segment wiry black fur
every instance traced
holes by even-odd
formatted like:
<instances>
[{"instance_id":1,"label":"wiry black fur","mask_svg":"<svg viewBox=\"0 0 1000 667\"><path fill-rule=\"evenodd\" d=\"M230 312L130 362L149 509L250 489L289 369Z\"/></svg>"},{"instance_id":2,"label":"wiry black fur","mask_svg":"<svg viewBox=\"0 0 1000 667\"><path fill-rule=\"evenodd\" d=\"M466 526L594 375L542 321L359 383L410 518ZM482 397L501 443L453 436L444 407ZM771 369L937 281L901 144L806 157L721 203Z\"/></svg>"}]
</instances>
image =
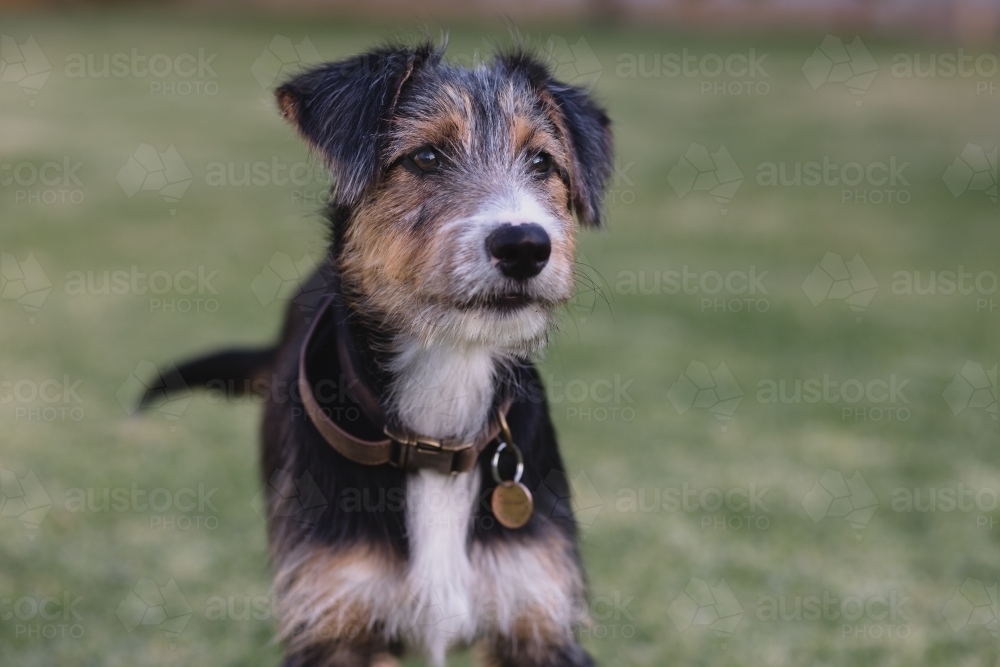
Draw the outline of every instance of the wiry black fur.
<instances>
[{"instance_id":1,"label":"wiry black fur","mask_svg":"<svg viewBox=\"0 0 1000 667\"><path fill-rule=\"evenodd\" d=\"M212 387L218 386L233 397L240 397L252 391L254 382L273 365L277 354L277 346L262 348L233 348L183 362L177 366L161 370L159 374L162 385L148 388L141 398L139 404L140 408L150 408L166 394L176 393L192 387Z\"/></svg>"},{"instance_id":2,"label":"wiry black fur","mask_svg":"<svg viewBox=\"0 0 1000 667\"><path fill-rule=\"evenodd\" d=\"M298 76L280 87L276 92L283 109L294 116L294 120L303 136L325 156L335 180L335 204L349 206L357 202L362 193L378 176L380 142L403 84L417 69L439 63L443 53L427 43L414 47L388 46L342 61L321 66Z\"/></svg>"}]
</instances>

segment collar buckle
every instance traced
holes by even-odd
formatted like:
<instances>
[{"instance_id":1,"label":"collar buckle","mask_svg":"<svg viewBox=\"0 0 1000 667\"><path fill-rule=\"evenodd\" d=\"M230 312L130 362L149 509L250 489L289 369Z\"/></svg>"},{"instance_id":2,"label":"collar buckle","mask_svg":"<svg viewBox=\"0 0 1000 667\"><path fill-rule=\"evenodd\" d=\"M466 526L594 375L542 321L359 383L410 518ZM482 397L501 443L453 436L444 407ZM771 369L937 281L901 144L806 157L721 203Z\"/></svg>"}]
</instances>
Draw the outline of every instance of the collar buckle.
<instances>
[{"instance_id":1,"label":"collar buckle","mask_svg":"<svg viewBox=\"0 0 1000 667\"><path fill-rule=\"evenodd\" d=\"M462 442L446 439L438 439L398 432L386 426L384 432L392 442L392 450L389 462L399 468L406 470L429 468L443 474L453 474L458 472L456 465L458 461L458 455L473 447L474 442Z\"/></svg>"}]
</instances>

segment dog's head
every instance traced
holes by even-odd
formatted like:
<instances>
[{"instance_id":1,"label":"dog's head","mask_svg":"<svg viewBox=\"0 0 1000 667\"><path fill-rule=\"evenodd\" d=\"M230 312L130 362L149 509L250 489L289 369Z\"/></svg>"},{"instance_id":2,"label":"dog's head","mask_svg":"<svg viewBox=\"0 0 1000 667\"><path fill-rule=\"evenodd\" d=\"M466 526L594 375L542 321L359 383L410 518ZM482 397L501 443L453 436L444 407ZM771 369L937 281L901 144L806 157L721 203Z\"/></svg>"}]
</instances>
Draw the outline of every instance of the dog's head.
<instances>
[{"instance_id":1,"label":"dog's head","mask_svg":"<svg viewBox=\"0 0 1000 667\"><path fill-rule=\"evenodd\" d=\"M612 157L610 121L584 90L555 81L542 63L522 52L501 54L492 62L469 70L445 63L441 51L428 46L388 47L304 73L277 90L280 109L328 163L334 177L333 204L341 213L334 251L346 286L365 309L381 314L393 327L425 342L472 343L518 353L529 353L545 340L557 307L571 298L574 287L574 213L582 225L600 226L602 200Z\"/></svg>"}]
</instances>

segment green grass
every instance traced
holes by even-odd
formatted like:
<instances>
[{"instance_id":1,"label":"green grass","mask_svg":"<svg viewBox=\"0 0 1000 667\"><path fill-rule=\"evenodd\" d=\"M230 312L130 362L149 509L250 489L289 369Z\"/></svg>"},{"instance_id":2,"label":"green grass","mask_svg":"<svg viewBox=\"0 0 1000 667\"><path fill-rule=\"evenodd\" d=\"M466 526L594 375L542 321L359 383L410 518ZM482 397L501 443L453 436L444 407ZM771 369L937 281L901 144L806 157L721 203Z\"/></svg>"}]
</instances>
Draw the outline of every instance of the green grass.
<instances>
[{"instance_id":1,"label":"green grass","mask_svg":"<svg viewBox=\"0 0 1000 667\"><path fill-rule=\"evenodd\" d=\"M608 231L583 234L580 252L608 302L583 288L543 363L567 466L580 494L583 543L596 623L582 641L605 665L994 665L998 639L974 621L964 626L954 595L968 578L990 587L1000 576L1000 514L992 501L1000 490L998 422L980 407L953 413L942 394L968 360L992 370L1000 357L1000 294L897 294L894 273L935 271L1000 272L1000 214L983 191L952 196L941 177L967 143L996 149L998 96L976 95L974 79L896 79L890 71L894 54L955 52L957 46L864 38L881 70L860 99L837 83L814 90L800 70L823 37L705 37L637 29L564 27L526 30L543 41L554 32L575 46L582 33L602 70L595 89L614 118L621 173L611 187ZM325 242L317 205L297 199L299 189L315 199L323 185L209 186L205 178L212 162L289 164L311 161L295 134L281 122L250 67L274 35L309 36L324 59L354 53L400 28L317 20L83 16L3 18L3 32L20 44L33 35L54 70L38 95L28 96L15 83L0 83L0 164L79 162L79 185L0 186L0 248L21 263L32 253L53 286L38 312L30 313L13 299L0 300L0 463L5 497L33 471L52 507L31 531L15 516L0 517L0 665L277 665L271 620L211 620L216 600L266 597L270 581L263 524L256 514L258 405L220 405L196 395L176 421L157 413L129 419L115 394L141 360L161 362L226 343L268 341L279 328L282 299L263 304L250 285L276 253L316 260ZM70 78L64 68L71 54L131 53L215 53L217 94L150 95L151 78ZM681 53L766 53L766 95L702 95L707 77L621 77L621 54ZM906 162L906 185L862 188L907 190L908 203L843 203L842 186L762 186L757 179L760 164L823 161L841 163ZM704 310L701 293L626 294L630 274L652 287L655 273L683 270L767 273L750 312ZM215 272L208 294L157 296L173 303L172 313L144 294L75 294L67 279L134 268L142 273ZM114 177L140 143L176 148L194 177L179 203L167 203L154 191L127 198ZM824 378L837 382L908 381L896 403L761 402L759 382ZM177 584L193 614L174 641L152 626L127 631L115 611L141 577ZM704 191L678 195L667 176L692 144L727 148L745 179L725 209ZM862 314L833 299L812 306L802 283L828 251L849 260L859 253L880 287ZM729 420L696 406L679 415L667 394L691 361L729 368L744 397ZM77 490L131 489L218 489L204 509L73 511ZM827 469L851 478L857 470L879 505L857 528L835 515L812 522L802 503ZM677 598L693 579L726 583L743 615L727 637L685 621ZM858 618L780 618L768 618L769 601L783 601L787 617L798 601L824 597L875 602ZM961 488L978 492L981 506L950 511L943 497L931 512L896 511L906 492ZM764 506L678 509L667 501L686 488L706 497L754 487ZM451 31L451 53L470 59L505 31L464 26ZM79 387L52 403L30 395L32 387L66 376ZM50 620L32 613L32 604L66 595L78 605ZM65 190L83 203L32 203L20 191ZM883 618L879 597L907 599L900 612ZM846 407L862 409L867 419L843 418ZM606 395L617 379L625 393Z\"/></svg>"}]
</instances>

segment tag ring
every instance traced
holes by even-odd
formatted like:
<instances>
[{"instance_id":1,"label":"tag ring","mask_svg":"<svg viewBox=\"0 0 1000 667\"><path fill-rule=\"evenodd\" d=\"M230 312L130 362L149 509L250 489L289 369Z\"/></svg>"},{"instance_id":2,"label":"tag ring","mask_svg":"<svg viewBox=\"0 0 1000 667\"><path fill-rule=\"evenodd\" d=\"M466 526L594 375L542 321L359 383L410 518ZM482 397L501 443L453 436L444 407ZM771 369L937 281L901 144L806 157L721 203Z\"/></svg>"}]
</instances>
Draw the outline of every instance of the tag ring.
<instances>
[{"instance_id":1,"label":"tag ring","mask_svg":"<svg viewBox=\"0 0 1000 667\"><path fill-rule=\"evenodd\" d=\"M510 447L515 454L517 462L514 477L511 481L515 484L519 482L523 474L524 466L523 456L519 448L512 443L508 443L500 439L500 443L492 459L491 466L492 475L497 484L504 483L500 476L498 468L500 455L505 448Z\"/></svg>"}]
</instances>

